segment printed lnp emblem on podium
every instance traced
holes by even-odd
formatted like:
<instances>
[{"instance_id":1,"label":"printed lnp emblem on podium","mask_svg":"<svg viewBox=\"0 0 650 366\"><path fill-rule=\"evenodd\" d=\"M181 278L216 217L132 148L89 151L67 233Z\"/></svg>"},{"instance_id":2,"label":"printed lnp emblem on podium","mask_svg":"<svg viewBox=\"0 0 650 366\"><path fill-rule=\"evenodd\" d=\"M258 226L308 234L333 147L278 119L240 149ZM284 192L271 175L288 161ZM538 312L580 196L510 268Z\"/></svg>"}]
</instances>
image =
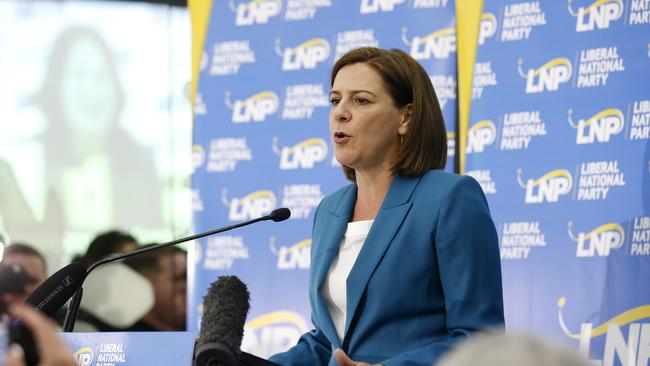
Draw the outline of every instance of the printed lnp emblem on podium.
<instances>
[{"instance_id":1,"label":"printed lnp emblem on podium","mask_svg":"<svg viewBox=\"0 0 650 366\"><path fill-rule=\"evenodd\" d=\"M94 354L93 350L89 347L83 347L75 352L73 355L78 365L79 366L90 366L92 363L94 359Z\"/></svg>"}]
</instances>

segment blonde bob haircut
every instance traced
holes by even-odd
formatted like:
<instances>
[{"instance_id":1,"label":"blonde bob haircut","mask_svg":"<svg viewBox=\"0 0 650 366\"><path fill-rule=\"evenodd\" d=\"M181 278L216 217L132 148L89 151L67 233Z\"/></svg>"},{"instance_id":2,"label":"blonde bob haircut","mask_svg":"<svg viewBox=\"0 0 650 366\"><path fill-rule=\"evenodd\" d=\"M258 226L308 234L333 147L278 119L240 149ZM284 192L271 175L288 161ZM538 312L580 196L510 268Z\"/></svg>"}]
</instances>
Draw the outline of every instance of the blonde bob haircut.
<instances>
[{"instance_id":1,"label":"blonde bob haircut","mask_svg":"<svg viewBox=\"0 0 650 366\"><path fill-rule=\"evenodd\" d=\"M445 125L440 106L429 76L422 66L408 54L398 49L387 50L371 47L362 47L350 51L343 55L334 65L331 74L331 87L340 70L345 66L358 63L364 63L373 68L380 76L396 107L401 108L412 102L412 110L410 124L407 132L403 137L401 145L392 167L392 173L410 177L416 177L424 175L428 170L445 168L447 157L447 139ZM347 178L352 181L356 180L354 169L344 165L343 170Z\"/></svg>"}]
</instances>

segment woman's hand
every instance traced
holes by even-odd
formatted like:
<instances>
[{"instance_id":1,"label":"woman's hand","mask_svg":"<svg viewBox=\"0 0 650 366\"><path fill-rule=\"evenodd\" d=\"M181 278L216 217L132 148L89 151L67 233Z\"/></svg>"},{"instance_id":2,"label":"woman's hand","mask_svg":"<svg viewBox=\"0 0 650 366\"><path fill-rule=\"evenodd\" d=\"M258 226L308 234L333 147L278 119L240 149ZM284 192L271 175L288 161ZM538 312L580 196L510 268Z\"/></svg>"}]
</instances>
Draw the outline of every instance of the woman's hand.
<instances>
[{"instance_id":1,"label":"woman's hand","mask_svg":"<svg viewBox=\"0 0 650 366\"><path fill-rule=\"evenodd\" d=\"M58 329L55 323L41 314L35 309L26 305L14 305L9 310L10 315L22 320L32 333L40 356L39 366L77 366L72 354L64 343L56 333ZM6 356L5 362L6 366L22 366L26 365L23 351L20 346L15 344L10 346Z\"/></svg>"},{"instance_id":2,"label":"woman's hand","mask_svg":"<svg viewBox=\"0 0 650 366\"><path fill-rule=\"evenodd\" d=\"M339 366L383 366L380 364L376 364L372 365L368 363L364 362L358 362L354 361L348 357L345 353L345 352L340 349L336 349L334 355L337 362L338 362Z\"/></svg>"}]
</instances>

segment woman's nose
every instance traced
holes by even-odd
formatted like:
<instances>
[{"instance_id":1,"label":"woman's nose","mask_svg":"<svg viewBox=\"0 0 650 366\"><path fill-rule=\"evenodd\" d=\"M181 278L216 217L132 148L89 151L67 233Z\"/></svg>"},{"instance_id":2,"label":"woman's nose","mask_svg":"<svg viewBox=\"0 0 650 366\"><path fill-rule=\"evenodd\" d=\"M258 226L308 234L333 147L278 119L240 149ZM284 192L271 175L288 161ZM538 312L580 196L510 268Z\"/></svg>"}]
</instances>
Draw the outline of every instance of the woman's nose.
<instances>
[{"instance_id":1,"label":"woman's nose","mask_svg":"<svg viewBox=\"0 0 650 366\"><path fill-rule=\"evenodd\" d=\"M344 105L340 104L335 107L333 113L335 121L341 123L350 121L351 117L351 115L349 111Z\"/></svg>"}]
</instances>

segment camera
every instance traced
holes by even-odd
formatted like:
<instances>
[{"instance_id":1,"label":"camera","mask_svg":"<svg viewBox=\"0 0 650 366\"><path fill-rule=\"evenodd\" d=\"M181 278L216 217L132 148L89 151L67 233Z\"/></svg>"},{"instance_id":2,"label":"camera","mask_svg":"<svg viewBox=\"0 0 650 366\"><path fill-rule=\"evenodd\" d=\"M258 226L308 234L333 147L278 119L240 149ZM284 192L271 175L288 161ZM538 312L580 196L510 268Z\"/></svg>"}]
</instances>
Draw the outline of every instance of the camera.
<instances>
[{"instance_id":1,"label":"camera","mask_svg":"<svg viewBox=\"0 0 650 366\"><path fill-rule=\"evenodd\" d=\"M27 366L37 366L39 358L36 346L32 334L23 322L19 319L12 318L7 314L8 302L20 295L25 295L26 287L34 281L24 270L20 265L8 265L0 263L0 354L4 354L0 364L3 364L5 355L9 345L16 343L20 345L24 352Z\"/></svg>"}]
</instances>

